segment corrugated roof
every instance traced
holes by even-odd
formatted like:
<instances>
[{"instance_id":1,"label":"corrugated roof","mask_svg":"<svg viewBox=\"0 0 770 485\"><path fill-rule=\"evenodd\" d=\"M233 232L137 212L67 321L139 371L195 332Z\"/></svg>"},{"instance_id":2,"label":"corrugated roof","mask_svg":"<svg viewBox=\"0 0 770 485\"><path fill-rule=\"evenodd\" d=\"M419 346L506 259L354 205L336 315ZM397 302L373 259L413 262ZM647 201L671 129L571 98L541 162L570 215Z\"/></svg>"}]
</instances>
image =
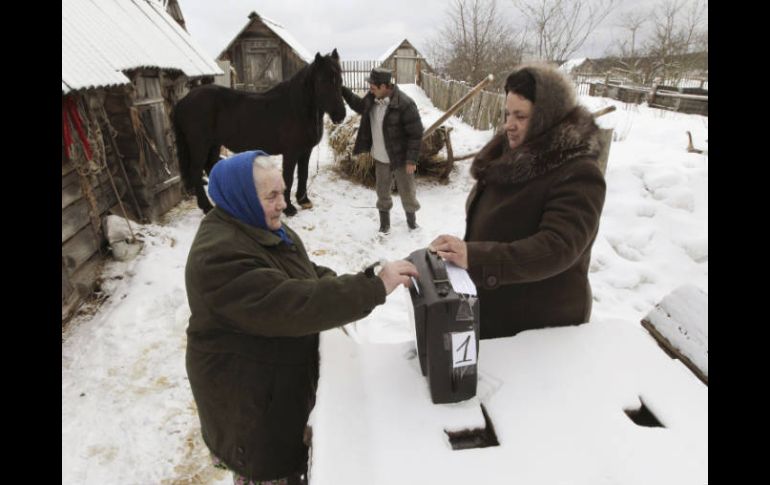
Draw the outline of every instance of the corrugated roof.
<instances>
[{"instance_id":1,"label":"corrugated roof","mask_svg":"<svg viewBox=\"0 0 770 485\"><path fill-rule=\"evenodd\" d=\"M285 42L308 64L312 63L315 56L302 46L284 26L264 16L252 12L251 14L256 15L263 24ZM235 35L231 41L222 51L218 57L219 60L231 47L240 36L256 19L250 19L246 25Z\"/></svg>"},{"instance_id":2,"label":"corrugated roof","mask_svg":"<svg viewBox=\"0 0 770 485\"><path fill-rule=\"evenodd\" d=\"M157 0L62 0L62 89L64 93L78 89L125 84L131 82L121 71L143 67L181 70L188 78L223 74L221 70L190 35L176 23Z\"/></svg>"}]
</instances>

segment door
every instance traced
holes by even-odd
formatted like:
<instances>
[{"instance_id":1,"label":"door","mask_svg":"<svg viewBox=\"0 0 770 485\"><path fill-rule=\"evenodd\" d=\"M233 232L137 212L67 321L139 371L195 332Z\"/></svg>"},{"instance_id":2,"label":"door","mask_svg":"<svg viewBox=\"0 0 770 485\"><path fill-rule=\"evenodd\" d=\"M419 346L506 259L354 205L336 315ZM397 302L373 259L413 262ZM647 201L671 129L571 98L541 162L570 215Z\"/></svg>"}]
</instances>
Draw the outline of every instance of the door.
<instances>
[{"instance_id":1,"label":"door","mask_svg":"<svg viewBox=\"0 0 770 485\"><path fill-rule=\"evenodd\" d=\"M244 78L242 81L245 89L261 92L267 90L282 81L282 67L280 49L277 41L270 39L260 39L258 40L247 40L243 42L242 56L243 54Z\"/></svg>"},{"instance_id":2,"label":"door","mask_svg":"<svg viewBox=\"0 0 770 485\"><path fill-rule=\"evenodd\" d=\"M416 81L416 66L417 58L413 50L408 48L406 49L398 49L396 55L396 71L397 83L402 84L414 84Z\"/></svg>"}]
</instances>

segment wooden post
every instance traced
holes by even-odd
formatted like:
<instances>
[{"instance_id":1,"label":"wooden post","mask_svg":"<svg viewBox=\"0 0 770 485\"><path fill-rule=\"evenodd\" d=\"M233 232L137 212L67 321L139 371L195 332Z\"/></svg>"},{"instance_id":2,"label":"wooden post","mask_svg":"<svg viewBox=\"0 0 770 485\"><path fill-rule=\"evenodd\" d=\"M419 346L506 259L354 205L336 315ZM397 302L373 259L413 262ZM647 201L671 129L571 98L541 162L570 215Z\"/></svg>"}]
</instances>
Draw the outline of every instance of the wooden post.
<instances>
[{"instance_id":1,"label":"wooden post","mask_svg":"<svg viewBox=\"0 0 770 485\"><path fill-rule=\"evenodd\" d=\"M648 101L648 106L650 106L655 103L656 93L657 93L658 85L657 83L653 83L652 87Z\"/></svg>"},{"instance_id":2,"label":"wooden post","mask_svg":"<svg viewBox=\"0 0 770 485\"><path fill-rule=\"evenodd\" d=\"M453 128L451 127L447 127L446 132L446 138L447 160L447 168L445 172L441 175L440 180L448 180L449 175L452 169L454 162L454 157L450 134Z\"/></svg>"},{"instance_id":3,"label":"wooden post","mask_svg":"<svg viewBox=\"0 0 770 485\"><path fill-rule=\"evenodd\" d=\"M616 106L612 105L606 107L596 111L591 115L595 118L597 118L604 115L614 111L616 110Z\"/></svg>"},{"instance_id":4,"label":"wooden post","mask_svg":"<svg viewBox=\"0 0 770 485\"><path fill-rule=\"evenodd\" d=\"M435 122L424 132L423 139L425 139L447 119L460 109L467 101L477 94L490 82L494 79L494 75L490 74L480 82L453 105Z\"/></svg>"}]
</instances>

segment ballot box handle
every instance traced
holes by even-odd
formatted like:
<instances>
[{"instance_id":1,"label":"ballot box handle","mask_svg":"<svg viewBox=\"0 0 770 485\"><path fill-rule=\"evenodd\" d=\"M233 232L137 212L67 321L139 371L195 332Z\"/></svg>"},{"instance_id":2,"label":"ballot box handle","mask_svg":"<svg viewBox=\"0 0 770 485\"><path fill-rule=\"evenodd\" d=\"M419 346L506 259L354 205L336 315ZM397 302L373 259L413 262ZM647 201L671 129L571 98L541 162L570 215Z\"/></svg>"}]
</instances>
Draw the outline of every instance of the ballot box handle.
<instances>
[{"instance_id":1,"label":"ballot box handle","mask_svg":"<svg viewBox=\"0 0 770 485\"><path fill-rule=\"evenodd\" d=\"M437 254L430 251L425 251L427 264L431 271L434 285L439 296L443 297L448 295L451 288L451 284L449 280L448 275L444 261Z\"/></svg>"}]
</instances>

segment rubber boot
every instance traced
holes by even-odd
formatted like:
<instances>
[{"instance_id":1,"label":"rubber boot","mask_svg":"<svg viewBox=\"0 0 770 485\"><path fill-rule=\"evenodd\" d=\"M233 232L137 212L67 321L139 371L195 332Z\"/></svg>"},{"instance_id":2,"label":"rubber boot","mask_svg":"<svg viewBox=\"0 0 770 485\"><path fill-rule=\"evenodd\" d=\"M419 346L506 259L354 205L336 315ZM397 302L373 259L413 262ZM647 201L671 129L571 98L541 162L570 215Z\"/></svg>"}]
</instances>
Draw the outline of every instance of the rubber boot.
<instances>
[{"instance_id":1,"label":"rubber boot","mask_svg":"<svg viewBox=\"0 0 770 485\"><path fill-rule=\"evenodd\" d=\"M379 232L384 233L388 233L390 229L390 222L389 211L379 211L380 225Z\"/></svg>"},{"instance_id":2,"label":"rubber boot","mask_svg":"<svg viewBox=\"0 0 770 485\"><path fill-rule=\"evenodd\" d=\"M418 226L416 222L416 213L414 212L406 212L406 216L407 222L409 229L413 230L417 228Z\"/></svg>"}]
</instances>

